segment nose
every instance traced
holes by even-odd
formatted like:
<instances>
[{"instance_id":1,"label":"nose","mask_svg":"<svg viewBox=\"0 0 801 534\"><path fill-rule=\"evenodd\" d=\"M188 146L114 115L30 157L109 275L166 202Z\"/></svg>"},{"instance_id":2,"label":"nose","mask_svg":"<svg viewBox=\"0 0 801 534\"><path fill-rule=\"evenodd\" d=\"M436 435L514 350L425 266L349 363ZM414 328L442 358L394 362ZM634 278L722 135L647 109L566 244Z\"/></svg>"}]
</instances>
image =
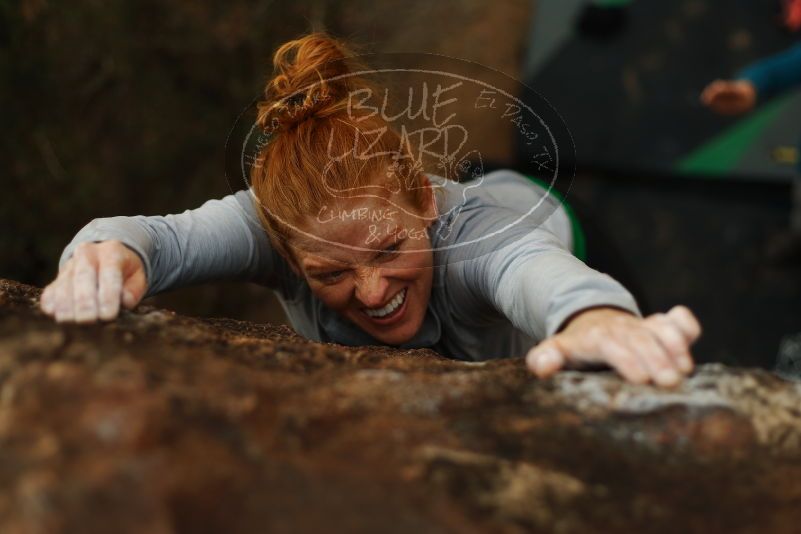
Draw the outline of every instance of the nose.
<instances>
[{"instance_id":1,"label":"nose","mask_svg":"<svg viewBox=\"0 0 801 534\"><path fill-rule=\"evenodd\" d=\"M389 282L382 272L382 269L373 267L364 267L356 271L355 296L364 306L371 308L379 307L385 303Z\"/></svg>"}]
</instances>

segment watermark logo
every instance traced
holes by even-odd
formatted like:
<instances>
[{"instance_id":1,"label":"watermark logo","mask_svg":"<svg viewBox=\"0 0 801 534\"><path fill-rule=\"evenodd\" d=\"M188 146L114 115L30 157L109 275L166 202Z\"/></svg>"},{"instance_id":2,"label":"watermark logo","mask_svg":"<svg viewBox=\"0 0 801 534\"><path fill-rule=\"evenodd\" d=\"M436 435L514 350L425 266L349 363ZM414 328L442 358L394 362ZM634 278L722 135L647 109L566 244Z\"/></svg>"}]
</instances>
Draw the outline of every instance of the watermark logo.
<instances>
[{"instance_id":1,"label":"watermark logo","mask_svg":"<svg viewBox=\"0 0 801 534\"><path fill-rule=\"evenodd\" d=\"M548 221L560 203L552 193L569 189L575 168L572 138L558 113L536 92L506 75L471 62L427 54L381 54L358 58L371 68L360 68L324 78L273 104L277 111L266 124L256 122L257 99L241 114L228 139L226 169L232 189L251 188L251 178L264 160L263 153L289 123L314 119L319 109L329 109L323 120L339 121L351 132L347 142L327 142L321 164L308 171L318 190L315 211L290 220L269 207L271 202L255 197L262 210L299 235L325 249L358 258L389 242L413 241L415 245L392 251L397 254L431 251L436 264L472 259L515 244L524 236ZM365 180L342 181L341 166L346 162L360 162L373 173ZM421 210L408 200L421 187L431 192L434 211ZM322 87L348 87L343 92L315 90ZM528 154L525 160L515 161L515 153ZM307 192L296 190L290 198Z\"/></svg>"}]
</instances>

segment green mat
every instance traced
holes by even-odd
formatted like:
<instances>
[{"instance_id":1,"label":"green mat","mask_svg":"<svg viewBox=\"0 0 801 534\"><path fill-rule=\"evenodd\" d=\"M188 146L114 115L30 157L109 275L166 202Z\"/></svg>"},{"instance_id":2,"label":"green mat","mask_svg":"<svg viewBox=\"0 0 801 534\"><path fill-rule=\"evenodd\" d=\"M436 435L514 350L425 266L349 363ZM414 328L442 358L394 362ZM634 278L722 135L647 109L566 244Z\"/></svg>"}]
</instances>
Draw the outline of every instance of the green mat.
<instances>
[{"instance_id":1,"label":"green mat","mask_svg":"<svg viewBox=\"0 0 801 534\"><path fill-rule=\"evenodd\" d=\"M545 181L529 175L525 175L529 180L543 188L556 198L564 208L570 220L573 242L573 254L579 259L586 262L586 237L580 222L573 209L560 193L554 189Z\"/></svg>"}]
</instances>

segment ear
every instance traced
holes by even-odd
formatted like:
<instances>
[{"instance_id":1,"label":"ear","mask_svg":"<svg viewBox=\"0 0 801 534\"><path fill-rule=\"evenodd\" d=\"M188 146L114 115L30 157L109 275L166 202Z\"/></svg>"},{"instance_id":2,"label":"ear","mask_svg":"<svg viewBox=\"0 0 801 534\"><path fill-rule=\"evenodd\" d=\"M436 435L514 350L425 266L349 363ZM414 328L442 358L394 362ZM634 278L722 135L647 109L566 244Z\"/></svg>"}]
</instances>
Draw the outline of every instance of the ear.
<instances>
[{"instance_id":1,"label":"ear","mask_svg":"<svg viewBox=\"0 0 801 534\"><path fill-rule=\"evenodd\" d=\"M426 207L424 212L424 216L427 221L427 226L432 224L438 216L438 209L436 201L435 189L432 185L427 175L423 174L423 178L422 180L426 193Z\"/></svg>"},{"instance_id":2,"label":"ear","mask_svg":"<svg viewBox=\"0 0 801 534\"><path fill-rule=\"evenodd\" d=\"M294 274L301 278L305 277L302 270L300 267L299 259L294 248L290 245L286 245L282 255L290 267Z\"/></svg>"},{"instance_id":3,"label":"ear","mask_svg":"<svg viewBox=\"0 0 801 534\"><path fill-rule=\"evenodd\" d=\"M302 278L303 274L299 264L297 255L294 249L290 244L291 238L285 237L277 237L269 232L266 232L271 246L289 266L294 274Z\"/></svg>"},{"instance_id":4,"label":"ear","mask_svg":"<svg viewBox=\"0 0 801 534\"><path fill-rule=\"evenodd\" d=\"M294 253L290 252L288 260L288 263L294 274L303 279L305 276L299 265L298 261Z\"/></svg>"}]
</instances>

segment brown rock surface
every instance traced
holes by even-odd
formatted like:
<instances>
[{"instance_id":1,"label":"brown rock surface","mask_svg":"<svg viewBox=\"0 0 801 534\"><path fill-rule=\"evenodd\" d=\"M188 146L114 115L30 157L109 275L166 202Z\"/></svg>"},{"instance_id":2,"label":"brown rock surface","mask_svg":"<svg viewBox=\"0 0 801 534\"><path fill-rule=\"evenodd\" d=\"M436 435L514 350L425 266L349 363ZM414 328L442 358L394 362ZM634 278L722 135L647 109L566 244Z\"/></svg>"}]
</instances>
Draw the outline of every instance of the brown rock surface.
<instances>
[{"instance_id":1,"label":"brown rock surface","mask_svg":"<svg viewBox=\"0 0 801 534\"><path fill-rule=\"evenodd\" d=\"M220 319L195 319L144 306L106 325L58 325L36 310L39 289L0 279L0 533L75 532L486 532L638 532L797 531L801 508L801 387L764 372L705 365L678 389L667 391L625 384L611 373L563 373L548 382L532 379L519 359L472 364L444 359L429 351L398 351L380 347L351 348L307 342L287 328Z\"/></svg>"}]
</instances>

